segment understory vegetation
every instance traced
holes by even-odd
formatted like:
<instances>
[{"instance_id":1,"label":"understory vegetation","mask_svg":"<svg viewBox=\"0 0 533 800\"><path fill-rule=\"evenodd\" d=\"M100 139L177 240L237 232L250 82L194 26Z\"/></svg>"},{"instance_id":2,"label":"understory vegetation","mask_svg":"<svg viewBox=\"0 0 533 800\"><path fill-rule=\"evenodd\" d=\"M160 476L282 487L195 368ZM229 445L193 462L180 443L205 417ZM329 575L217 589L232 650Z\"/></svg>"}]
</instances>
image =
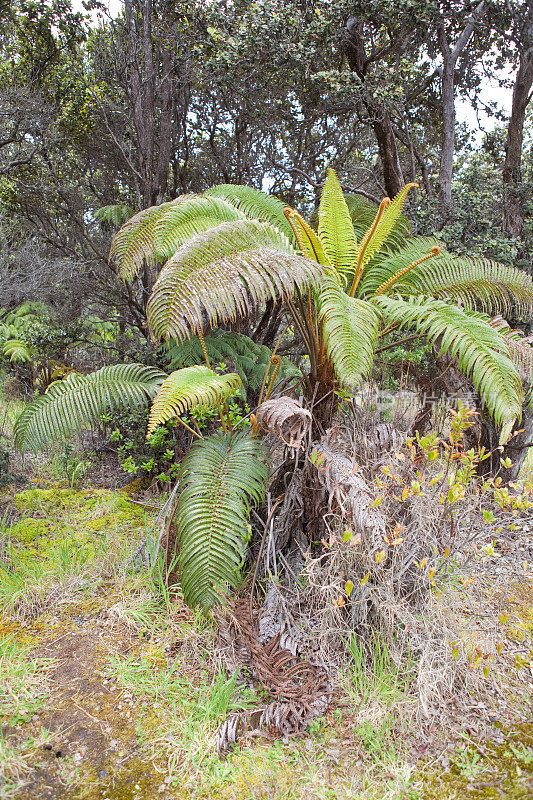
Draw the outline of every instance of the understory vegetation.
<instances>
[{"instance_id":1,"label":"understory vegetation","mask_svg":"<svg viewBox=\"0 0 533 800\"><path fill-rule=\"evenodd\" d=\"M533 294L529 107L533 82L533 10L525 0L362 2L126 0L112 4L63 0L0 0L0 796L0 800L259 800L498 800L530 797L533 785ZM496 89L510 101L505 111L495 103Z\"/></svg>"}]
</instances>

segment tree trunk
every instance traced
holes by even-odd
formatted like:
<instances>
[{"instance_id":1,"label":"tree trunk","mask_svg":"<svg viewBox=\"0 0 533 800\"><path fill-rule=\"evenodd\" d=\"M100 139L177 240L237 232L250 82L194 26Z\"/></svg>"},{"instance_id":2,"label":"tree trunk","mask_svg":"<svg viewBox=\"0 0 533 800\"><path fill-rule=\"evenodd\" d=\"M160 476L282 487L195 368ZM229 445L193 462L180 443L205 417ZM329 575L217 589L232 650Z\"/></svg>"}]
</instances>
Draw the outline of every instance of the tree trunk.
<instances>
[{"instance_id":1,"label":"tree trunk","mask_svg":"<svg viewBox=\"0 0 533 800\"><path fill-rule=\"evenodd\" d=\"M473 431L479 442L491 454L489 458L479 464L479 474L486 476L497 476L501 478L504 485L516 480L532 446L533 436L533 412L528 409L524 409L522 420L514 426L517 432L501 450L498 449L500 430L491 419L482 416L479 423ZM503 466L501 461L509 458L512 466L508 467Z\"/></svg>"},{"instance_id":2,"label":"tree trunk","mask_svg":"<svg viewBox=\"0 0 533 800\"><path fill-rule=\"evenodd\" d=\"M350 68L360 79L362 83L362 101L369 116L369 120L377 140L382 167L385 186L388 195L392 198L402 189L405 183L402 171L392 122L389 110L366 89L364 83L366 72L369 64L366 53L361 20L355 17L350 17L346 23L347 35L345 45L345 52Z\"/></svg>"},{"instance_id":3,"label":"tree trunk","mask_svg":"<svg viewBox=\"0 0 533 800\"><path fill-rule=\"evenodd\" d=\"M442 73L441 86L442 120L441 143L441 154L438 183L438 191L439 201L443 218L447 217L450 213L452 197L452 187L453 165L455 145L455 106L454 83L454 63L449 55L443 55L444 61Z\"/></svg>"},{"instance_id":4,"label":"tree trunk","mask_svg":"<svg viewBox=\"0 0 533 800\"><path fill-rule=\"evenodd\" d=\"M369 100L364 103L372 118L372 126L377 140L382 167L385 186L388 196L394 198L401 190L405 184L397 148L396 141L390 114L383 105L379 106Z\"/></svg>"},{"instance_id":5,"label":"tree trunk","mask_svg":"<svg viewBox=\"0 0 533 800\"><path fill-rule=\"evenodd\" d=\"M447 218L451 212L452 185L455 142L455 107L454 72L458 59L467 46L479 21L483 16L486 9L484 0L482 0L478 5L468 20L453 49L447 38L444 18L440 19L437 26L438 42L443 61L441 80L442 123L441 142L441 155L439 173L439 200L443 219Z\"/></svg>"},{"instance_id":6,"label":"tree trunk","mask_svg":"<svg viewBox=\"0 0 533 800\"><path fill-rule=\"evenodd\" d=\"M503 230L509 237L518 238L522 235L525 214L524 201L520 191L522 179L521 164L525 113L531 97L531 91L533 83L533 2L530 2L527 16L523 30L518 69L513 92L512 109L508 127L503 172Z\"/></svg>"}]
</instances>

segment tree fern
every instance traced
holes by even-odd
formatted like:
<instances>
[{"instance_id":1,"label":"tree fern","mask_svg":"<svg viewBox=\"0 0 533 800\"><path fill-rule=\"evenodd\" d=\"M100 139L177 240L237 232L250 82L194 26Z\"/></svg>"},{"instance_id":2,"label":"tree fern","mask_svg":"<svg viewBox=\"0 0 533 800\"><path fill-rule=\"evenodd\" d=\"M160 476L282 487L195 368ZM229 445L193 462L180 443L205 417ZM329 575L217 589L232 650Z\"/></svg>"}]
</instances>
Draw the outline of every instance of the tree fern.
<instances>
[{"instance_id":1,"label":"tree fern","mask_svg":"<svg viewBox=\"0 0 533 800\"><path fill-rule=\"evenodd\" d=\"M13 362L20 362L31 363L33 360L32 354L30 348L26 342L16 338L11 338L3 344L2 349L3 356Z\"/></svg>"},{"instance_id":2,"label":"tree fern","mask_svg":"<svg viewBox=\"0 0 533 800\"><path fill-rule=\"evenodd\" d=\"M196 236L177 250L175 254L164 266L155 285L147 307L147 312L150 328L155 337L162 340L173 337L180 341L205 323L214 324L221 319L233 319L248 312L251 303L265 302L269 298L293 294L296 288L305 288L317 282L321 273L319 267L310 260L297 255L283 233L267 223L254 220L241 220L223 224Z\"/></svg>"},{"instance_id":3,"label":"tree fern","mask_svg":"<svg viewBox=\"0 0 533 800\"><path fill-rule=\"evenodd\" d=\"M232 184L221 184L207 190L203 196L222 198L241 210L248 218L257 219L268 222L276 227L286 235L295 246L293 232L284 215L286 204L273 195L269 195L259 190L247 186Z\"/></svg>"},{"instance_id":4,"label":"tree fern","mask_svg":"<svg viewBox=\"0 0 533 800\"><path fill-rule=\"evenodd\" d=\"M126 204L115 204L101 207L93 212L94 220L108 222L118 228L122 225L134 215L134 210Z\"/></svg>"},{"instance_id":5,"label":"tree fern","mask_svg":"<svg viewBox=\"0 0 533 800\"><path fill-rule=\"evenodd\" d=\"M39 450L55 439L68 438L74 432L98 422L103 413L114 410L136 406L147 406L166 376L161 371L137 364L107 366L89 375L70 374L63 380L52 383L44 394L25 407L14 426L14 444L20 450Z\"/></svg>"},{"instance_id":6,"label":"tree fern","mask_svg":"<svg viewBox=\"0 0 533 800\"><path fill-rule=\"evenodd\" d=\"M187 412L192 407L210 407L215 406L231 396L237 391L241 384L239 376L233 373L220 375L202 364L181 369L171 373L163 382L152 404L148 424L147 433L148 437L152 434L156 427Z\"/></svg>"},{"instance_id":7,"label":"tree fern","mask_svg":"<svg viewBox=\"0 0 533 800\"><path fill-rule=\"evenodd\" d=\"M179 573L184 599L189 606L198 606L207 609L221 602L228 588L237 586L244 553L244 542L248 536L249 504L261 502L268 474L265 449L262 443L246 433L224 434L219 432L211 437L197 441L183 460L180 473L180 492L177 503L177 537L179 548Z\"/></svg>"},{"instance_id":8,"label":"tree fern","mask_svg":"<svg viewBox=\"0 0 533 800\"><path fill-rule=\"evenodd\" d=\"M457 357L459 369L471 379L487 409L497 423L502 425L520 417L523 394L520 375L509 357L509 349L503 337L489 323L489 319L480 314L465 311L442 301L421 297L404 300L400 298L378 297L375 301L387 320L417 331L439 346L441 354L447 352L452 358Z\"/></svg>"}]
</instances>

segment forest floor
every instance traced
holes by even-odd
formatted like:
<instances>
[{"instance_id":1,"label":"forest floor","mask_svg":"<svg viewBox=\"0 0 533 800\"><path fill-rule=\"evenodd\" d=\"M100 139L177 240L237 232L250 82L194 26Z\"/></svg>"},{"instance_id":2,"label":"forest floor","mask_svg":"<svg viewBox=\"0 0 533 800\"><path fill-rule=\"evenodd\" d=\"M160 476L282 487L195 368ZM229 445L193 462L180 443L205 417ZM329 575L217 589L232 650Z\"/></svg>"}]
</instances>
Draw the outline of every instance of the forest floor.
<instances>
[{"instance_id":1,"label":"forest floor","mask_svg":"<svg viewBox=\"0 0 533 800\"><path fill-rule=\"evenodd\" d=\"M338 676L340 698L324 717L314 721L306 736L284 742L259 738L246 742L224 760L216 757L216 731L229 712L258 704L255 692L224 672L217 660L214 626L167 594L156 570L132 569L131 554L152 528L156 511L130 500L123 492L100 489L39 488L3 488L3 527L0 593L1 619L0 670L2 730L0 740L0 798L27 800L130 800L219 798L223 800L327 800L422 800L462 798L524 798L533 796L533 727L530 714L533 683L533 655L530 638L533 627L533 589L527 563L504 595L498 587L481 610L463 598L463 614L474 615L481 626L486 613L499 613L505 625L509 666L491 675L487 691L471 714L452 707L439 719L420 727L414 715L414 698L406 680L385 657L363 680L354 665ZM484 726L475 725L476 714L484 718Z\"/></svg>"}]
</instances>

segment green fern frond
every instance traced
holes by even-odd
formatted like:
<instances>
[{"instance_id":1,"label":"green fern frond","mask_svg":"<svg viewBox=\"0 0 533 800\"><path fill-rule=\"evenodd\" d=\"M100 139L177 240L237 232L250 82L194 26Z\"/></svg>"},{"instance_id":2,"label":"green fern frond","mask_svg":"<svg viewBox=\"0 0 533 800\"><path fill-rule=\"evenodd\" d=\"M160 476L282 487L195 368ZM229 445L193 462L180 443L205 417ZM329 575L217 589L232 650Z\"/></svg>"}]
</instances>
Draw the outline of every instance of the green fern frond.
<instances>
[{"instance_id":1,"label":"green fern frond","mask_svg":"<svg viewBox=\"0 0 533 800\"><path fill-rule=\"evenodd\" d=\"M180 341L207 323L214 324L219 320L235 319L237 315L246 315L251 304L280 296L292 295L297 288L304 289L317 283L322 271L315 263L296 254L285 235L268 223L246 219L220 225L195 237L181 247L162 269L147 306L147 315L150 328L156 339L163 340L172 337Z\"/></svg>"},{"instance_id":2,"label":"green fern frond","mask_svg":"<svg viewBox=\"0 0 533 800\"><path fill-rule=\"evenodd\" d=\"M339 272L346 273L353 270L357 247L357 241L348 207L344 198L340 184L334 171L329 169L322 193L319 208L318 236L331 263Z\"/></svg>"},{"instance_id":3,"label":"green fern frond","mask_svg":"<svg viewBox=\"0 0 533 800\"><path fill-rule=\"evenodd\" d=\"M285 216L291 226L301 255L331 268L332 265L326 253L322 242L309 223L295 210L288 207L284 210Z\"/></svg>"},{"instance_id":4,"label":"green fern frond","mask_svg":"<svg viewBox=\"0 0 533 800\"><path fill-rule=\"evenodd\" d=\"M25 407L14 426L14 444L20 450L40 450L48 443L58 439L67 439L75 432L98 422L104 413L126 407L147 406L166 376L159 370L139 364L106 366L90 375L70 374L63 380L52 383L44 394Z\"/></svg>"},{"instance_id":5,"label":"green fern frond","mask_svg":"<svg viewBox=\"0 0 533 800\"><path fill-rule=\"evenodd\" d=\"M180 246L198 234L215 227L225 222L230 222L246 218L245 214L230 203L215 197L193 196L186 201L176 204L172 204L166 208L165 212L157 221L155 227L155 237L158 261L164 262L171 258Z\"/></svg>"},{"instance_id":6,"label":"green fern frond","mask_svg":"<svg viewBox=\"0 0 533 800\"><path fill-rule=\"evenodd\" d=\"M392 253L380 252L369 262L359 284L357 294L361 297L371 298L377 289L399 271L405 268L425 255L431 252L433 247L442 246L441 242L436 237L412 237L400 248ZM411 278L412 272L422 274L432 263L425 262L421 267L415 269L394 285L390 291L403 293L405 287L410 294L412 284L407 283ZM431 294L433 290L429 289L425 292L417 292Z\"/></svg>"},{"instance_id":7,"label":"green fern frond","mask_svg":"<svg viewBox=\"0 0 533 800\"><path fill-rule=\"evenodd\" d=\"M324 282L323 287L319 295L319 319L323 328L323 334L326 344L328 356L333 364L338 378L341 383L351 386L357 385L363 375L368 375L372 368L375 344L378 338L380 318L375 307L366 301L349 297L337 281L328 277Z\"/></svg>"},{"instance_id":8,"label":"green fern frond","mask_svg":"<svg viewBox=\"0 0 533 800\"><path fill-rule=\"evenodd\" d=\"M485 258L458 256L445 252L413 271L406 278L406 286L414 287L417 292L429 293L438 298L460 299L465 306L473 309L481 307L488 314L513 312L518 316L529 318L533 315L533 280L526 272Z\"/></svg>"},{"instance_id":9,"label":"green fern frond","mask_svg":"<svg viewBox=\"0 0 533 800\"><path fill-rule=\"evenodd\" d=\"M509 348L504 338L489 324L489 320L484 315L466 311L442 301L421 297L406 300L381 296L374 301L388 321L417 331L439 347L441 353L448 353L452 358L457 357L459 369L471 379L487 409L497 424L503 425L520 417L523 394L520 375L509 357Z\"/></svg>"},{"instance_id":10,"label":"green fern frond","mask_svg":"<svg viewBox=\"0 0 533 800\"><path fill-rule=\"evenodd\" d=\"M407 294L429 294L439 299L460 299L465 307L473 309L481 308L487 313L507 313L513 310L515 314L531 317L533 300L533 279L523 271L483 258L457 256L442 249L442 242L433 237L412 237L405 246L391 254L376 256L365 272L358 288L358 296L371 297L378 287L396 273L430 252L433 247L441 246L440 254L409 271L391 287L391 291Z\"/></svg>"},{"instance_id":11,"label":"green fern frond","mask_svg":"<svg viewBox=\"0 0 533 800\"><path fill-rule=\"evenodd\" d=\"M28 363L33 362L31 351L27 343L15 338L10 338L4 344L2 349L4 357L8 358L12 362L18 361Z\"/></svg>"},{"instance_id":12,"label":"green fern frond","mask_svg":"<svg viewBox=\"0 0 533 800\"><path fill-rule=\"evenodd\" d=\"M362 240L366 232L371 226L377 211L377 206L372 203L362 196L348 193L343 194L352 220L356 237L358 241ZM381 249L381 252L390 252L404 245L407 238L410 234L411 228L408 218L401 213Z\"/></svg>"},{"instance_id":13,"label":"green fern frond","mask_svg":"<svg viewBox=\"0 0 533 800\"><path fill-rule=\"evenodd\" d=\"M171 208L187 201L196 195L187 194L179 197L172 201L142 210L129 219L116 234L111 244L110 257L116 264L121 279L129 282L133 281L145 263L151 265L162 263L163 259L158 253L157 223L166 212Z\"/></svg>"},{"instance_id":14,"label":"green fern frond","mask_svg":"<svg viewBox=\"0 0 533 800\"><path fill-rule=\"evenodd\" d=\"M527 397L526 401L529 408L533 408L533 337L524 337L520 331L511 329L508 323L500 317L496 317L490 321L491 326L493 327L504 337L509 348L509 353L510 357L517 369L527 392Z\"/></svg>"},{"instance_id":15,"label":"green fern frond","mask_svg":"<svg viewBox=\"0 0 533 800\"><path fill-rule=\"evenodd\" d=\"M106 205L98 209L93 212L94 220L108 222L118 228L132 217L135 213L133 209L127 205L123 204Z\"/></svg>"},{"instance_id":16,"label":"green fern frond","mask_svg":"<svg viewBox=\"0 0 533 800\"><path fill-rule=\"evenodd\" d=\"M205 197L217 197L227 201L243 212L248 218L261 220L269 223L284 233L295 247L296 245L293 232L284 215L286 204L273 195L269 195L259 190L247 186L231 184L223 184L212 187L203 193Z\"/></svg>"},{"instance_id":17,"label":"green fern frond","mask_svg":"<svg viewBox=\"0 0 533 800\"><path fill-rule=\"evenodd\" d=\"M371 226L361 241L358 248L356 256L356 261L362 270L366 266L371 259L373 255L381 250L391 233L400 218L407 195L411 188L417 185L413 183L408 183L384 209L381 216L376 224Z\"/></svg>"},{"instance_id":18,"label":"green fern frond","mask_svg":"<svg viewBox=\"0 0 533 800\"><path fill-rule=\"evenodd\" d=\"M240 377L244 387L255 391L261 386L265 373L269 365L272 352L267 346L256 343L250 337L231 331L217 330L204 337L204 341L208 356L211 363L227 363ZM180 343L170 340L162 347L168 352L170 368L174 370L197 364L203 360L203 353L198 336L193 337ZM301 371L288 359L282 357L278 375L278 380L292 376L296 378L301 377Z\"/></svg>"},{"instance_id":19,"label":"green fern frond","mask_svg":"<svg viewBox=\"0 0 533 800\"><path fill-rule=\"evenodd\" d=\"M147 430L147 439L158 426L185 413L192 407L206 408L213 407L232 396L240 388L241 380L237 374L226 374L220 375L202 364L181 369L171 373L163 382L153 402L150 412Z\"/></svg>"},{"instance_id":20,"label":"green fern frond","mask_svg":"<svg viewBox=\"0 0 533 800\"><path fill-rule=\"evenodd\" d=\"M182 462L180 476L181 491L177 503L177 537L179 548L179 573L184 599L189 606L207 609L223 601L229 587L235 587L238 583L244 555L244 542L248 536L250 504L262 501L268 475L265 447L259 440L251 438L248 433L227 434L219 433L194 443Z\"/></svg>"}]
</instances>

